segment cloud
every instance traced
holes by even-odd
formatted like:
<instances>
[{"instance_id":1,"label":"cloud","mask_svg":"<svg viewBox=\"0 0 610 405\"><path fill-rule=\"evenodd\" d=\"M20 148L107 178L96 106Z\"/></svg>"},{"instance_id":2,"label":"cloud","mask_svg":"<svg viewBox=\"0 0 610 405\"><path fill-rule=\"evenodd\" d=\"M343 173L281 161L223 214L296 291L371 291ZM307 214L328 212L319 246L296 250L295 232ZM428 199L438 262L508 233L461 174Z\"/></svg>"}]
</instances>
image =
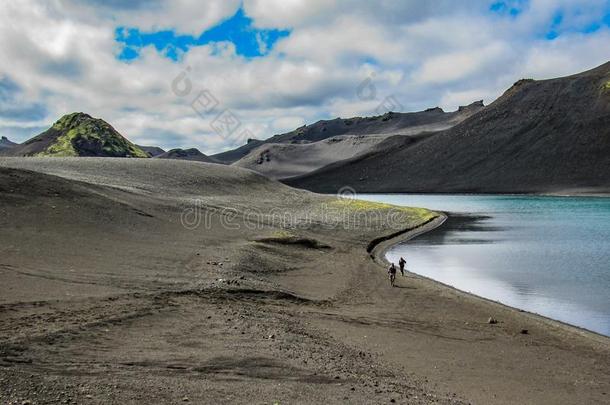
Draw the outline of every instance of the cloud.
<instances>
[{"instance_id":1,"label":"cloud","mask_svg":"<svg viewBox=\"0 0 610 405\"><path fill-rule=\"evenodd\" d=\"M574 73L605 63L610 55L610 7L607 0L551 0L505 1L494 9L494 1L475 0L466 4L453 1L424 2L416 0L397 1L247 0L184 0L120 1L28 0L0 4L0 79L0 132L21 142L68 112L84 111L107 120L132 141L166 147L197 147L207 154L240 144L243 130L260 139L303 124L337 116L374 115L387 98L394 98L406 112L439 105L448 111L481 98L488 104L521 77L545 78ZM122 26L134 30L136 42L144 35L166 31L175 37L197 38L234 17L240 8L248 22L248 45L259 52L253 57L242 49L240 40L230 35L183 46L162 46L121 43ZM218 115L228 109L241 124L232 136L222 136L211 125ZM199 115L193 108L193 100L205 90L218 102L216 107ZM171 90L174 79L185 71L192 90L182 97ZM357 91L366 80L374 89L374 98ZM267 33L290 30L290 35L275 39ZM127 48L133 52L127 61L118 58Z\"/></svg>"},{"instance_id":2,"label":"cloud","mask_svg":"<svg viewBox=\"0 0 610 405\"><path fill-rule=\"evenodd\" d=\"M125 26L134 27L146 32L170 30L185 34L197 36L201 33L233 15L239 7L240 0L207 0L203 2L196 0L154 0L150 1L90 0L83 2L76 0L66 0L60 1L62 10L68 13L82 18L86 15L90 15L94 19L99 18L110 19L118 26Z\"/></svg>"},{"instance_id":3,"label":"cloud","mask_svg":"<svg viewBox=\"0 0 610 405\"><path fill-rule=\"evenodd\" d=\"M510 52L507 44L500 42L490 44L480 48L447 53L431 57L427 60L421 66L414 74L413 79L421 83L447 83L459 80L467 79L469 76L479 74L484 67L495 64L495 62L501 59L503 54Z\"/></svg>"},{"instance_id":4,"label":"cloud","mask_svg":"<svg viewBox=\"0 0 610 405\"><path fill-rule=\"evenodd\" d=\"M40 120L45 118L47 114L46 106L40 103L32 102L22 98L22 88L9 77L0 77L0 117L9 121L27 122Z\"/></svg>"},{"instance_id":5,"label":"cloud","mask_svg":"<svg viewBox=\"0 0 610 405\"><path fill-rule=\"evenodd\" d=\"M282 133L291 131L306 124L303 117L295 116L287 116L276 119L271 123L273 130L278 133Z\"/></svg>"}]
</instances>

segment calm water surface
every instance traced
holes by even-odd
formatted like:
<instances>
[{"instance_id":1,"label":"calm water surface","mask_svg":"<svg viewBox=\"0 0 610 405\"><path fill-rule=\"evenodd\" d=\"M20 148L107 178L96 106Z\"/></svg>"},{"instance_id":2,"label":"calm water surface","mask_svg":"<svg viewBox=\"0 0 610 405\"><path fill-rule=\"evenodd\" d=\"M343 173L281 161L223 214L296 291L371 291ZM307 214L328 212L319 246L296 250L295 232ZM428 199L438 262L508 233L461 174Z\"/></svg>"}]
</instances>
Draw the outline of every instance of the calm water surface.
<instances>
[{"instance_id":1,"label":"calm water surface","mask_svg":"<svg viewBox=\"0 0 610 405\"><path fill-rule=\"evenodd\" d=\"M438 195L371 194L357 196L362 199L411 206L417 206L454 213L444 225L434 231L392 248L387 254L388 261L397 262L400 256L406 257L408 270L493 300L598 332L610 337L610 198L460 195ZM478 216L476 220L466 220L464 213Z\"/></svg>"}]
</instances>

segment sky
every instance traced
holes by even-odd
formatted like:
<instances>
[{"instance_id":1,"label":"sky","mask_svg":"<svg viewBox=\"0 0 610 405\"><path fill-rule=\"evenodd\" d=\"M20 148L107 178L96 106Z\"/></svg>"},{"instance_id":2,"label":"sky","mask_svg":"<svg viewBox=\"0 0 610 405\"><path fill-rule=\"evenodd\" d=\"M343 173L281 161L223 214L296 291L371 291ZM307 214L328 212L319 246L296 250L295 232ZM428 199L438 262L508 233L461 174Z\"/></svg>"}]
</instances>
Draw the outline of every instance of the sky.
<instances>
[{"instance_id":1,"label":"sky","mask_svg":"<svg viewBox=\"0 0 610 405\"><path fill-rule=\"evenodd\" d=\"M488 105L520 78L548 79L587 70L610 60L610 0L474 0L468 1L370 0L135 0L131 1L109 0L7 0L0 3L0 134L20 143L45 130L65 113L80 111L105 120L130 140L141 145L155 145L165 148L196 147L208 155L241 145L249 138L265 138L323 119L381 114L388 111L415 111L437 106L449 111L481 99Z\"/></svg>"}]
</instances>

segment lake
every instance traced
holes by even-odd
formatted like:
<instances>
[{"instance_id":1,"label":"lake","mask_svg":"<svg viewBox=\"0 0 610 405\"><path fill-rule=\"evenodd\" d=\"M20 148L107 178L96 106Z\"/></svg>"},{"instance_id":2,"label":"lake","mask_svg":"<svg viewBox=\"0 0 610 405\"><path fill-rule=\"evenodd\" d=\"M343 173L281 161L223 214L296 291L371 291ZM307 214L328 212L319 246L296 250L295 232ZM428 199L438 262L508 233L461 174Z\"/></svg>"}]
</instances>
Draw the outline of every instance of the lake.
<instances>
[{"instance_id":1,"label":"lake","mask_svg":"<svg viewBox=\"0 0 610 405\"><path fill-rule=\"evenodd\" d=\"M395 246L387 252L388 261L397 262L400 256L406 257L408 270L483 297L610 336L610 198L491 195L416 195L394 194L360 194L357 198L400 205L424 207L450 213L450 219L436 230L404 243Z\"/></svg>"}]
</instances>

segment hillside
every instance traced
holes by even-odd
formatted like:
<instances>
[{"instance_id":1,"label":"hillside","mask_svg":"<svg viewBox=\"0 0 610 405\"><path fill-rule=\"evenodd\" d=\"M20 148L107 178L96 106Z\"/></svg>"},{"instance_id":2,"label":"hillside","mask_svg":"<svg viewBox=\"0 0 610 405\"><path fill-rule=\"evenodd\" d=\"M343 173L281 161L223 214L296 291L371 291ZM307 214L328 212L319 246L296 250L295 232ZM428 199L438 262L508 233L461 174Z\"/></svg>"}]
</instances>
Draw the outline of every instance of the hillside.
<instances>
[{"instance_id":1,"label":"hillside","mask_svg":"<svg viewBox=\"0 0 610 405\"><path fill-rule=\"evenodd\" d=\"M446 129L454 125L483 108L482 102L475 102L468 106L461 107L455 112L445 112L440 108L433 108L419 112L401 113L389 112L383 115L368 117L338 118L331 120L322 120L308 126L304 126L290 132L277 135L265 140L250 139L244 146L211 156L220 162L229 164L237 161L247 155L253 150L265 144L292 143L306 143L315 142L342 135L393 135L397 134L410 135L427 131L436 131Z\"/></svg>"},{"instance_id":2,"label":"hillside","mask_svg":"<svg viewBox=\"0 0 610 405\"><path fill-rule=\"evenodd\" d=\"M247 155L232 165L250 169L275 179L287 178L308 173L337 161L347 159L369 150L388 136L382 135L343 135L309 143L279 143L263 144L253 150Z\"/></svg>"},{"instance_id":3,"label":"hillside","mask_svg":"<svg viewBox=\"0 0 610 405\"><path fill-rule=\"evenodd\" d=\"M160 154L153 157L160 159L173 159L193 161L208 162L212 163L216 161L201 152L197 148L184 149L176 148Z\"/></svg>"},{"instance_id":4,"label":"hillside","mask_svg":"<svg viewBox=\"0 0 610 405\"><path fill-rule=\"evenodd\" d=\"M375 151L325 167L309 174L287 180L287 184L316 191L333 192L346 185L362 192L477 192L530 193L610 192L610 69L610 62L598 68L568 77L546 80L520 80L489 106L451 129L417 139L394 137L377 146Z\"/></svg>"},{"instance_id":5,"label":"hillside","mask_svg":"<svg viewBox=\"0 0 610 405\"><path fill-rule=\"evenodd\" d=\"M149 146L135 145L139 148L150 155L150 157L154 157L162 154L166 152L165 150L159 147L155 146Z\"/></svg>"},{"instance_id":6,"label":"hillside","mask_svg":"<svg viewBox=\"0 0 610 405\"><path fill-rule=\"evenodd\" d=\"M104 120L94 118L84 113L73 113L64 116L54 123L52 127L24 143L4 151L0 154L7 156L42 156L65 157L90 156L107 157L129 157L148 158L148 154L126 139Z\"/></svg>"},{"instance_id":7,"label":"hillside","mask_svg":"<svg viewBox=\"0 0 610 405\"><path fill-rule=\"evenodd\" d=\"M6 149L11 148L17 145L17 143L15 143L9 140L7 137L3 136L0 139L0 150L2 149Z\"/></svg>"}]
</instances>

